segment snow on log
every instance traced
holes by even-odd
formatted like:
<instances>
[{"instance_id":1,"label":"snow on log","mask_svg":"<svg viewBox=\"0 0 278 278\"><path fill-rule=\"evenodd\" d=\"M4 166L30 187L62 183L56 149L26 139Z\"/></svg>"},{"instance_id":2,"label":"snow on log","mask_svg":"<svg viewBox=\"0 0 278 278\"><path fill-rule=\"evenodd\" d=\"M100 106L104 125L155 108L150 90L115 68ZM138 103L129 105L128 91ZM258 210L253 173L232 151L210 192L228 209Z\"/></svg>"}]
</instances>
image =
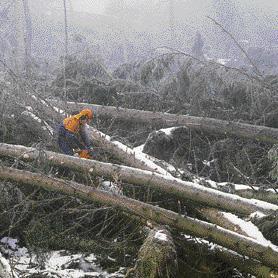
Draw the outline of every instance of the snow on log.
<instances>
[{"instance_id":1,"label":"snow on log","mask_svg":"<svg viewBox=\"0 0 278 278\"><path fill-rule=\"evenodd\" d=\"M236 267L240 270L247 273L254 275L257 277L267 278L271 278L278 277L278 270L264 265L259 261L242 256L235 252L221 246L214 244L202 239L185 235L186 239L183 243L188 250L194 250L198 249L202 253L203 249L205 254L211 255L218 259Z\"/></svg>"},{"instance_id":2,"label":"snow on log","mask_svg":"<svg viewBox=\"0 0 278 278\"><path fill-rule=\"evenodd\" d=\"M157 227L152 230L150 230L148 235L144 242L139 251L137 260L134 268L129 269L129 270L125 277L127 278L131 277L135 278L148 277L175 277L177 266L177 255L174 244L173 239L169 231L164 227Z\"/></svg>"},{"instance_id":3,"label":"snow on log","mask_svg":"<svg viewBox=\"0 0 278 278\"><path fill-rule=\"evenodd\" d=\"M274 249L267 245L263 245L255 240L225 229L213 224L188 217L183 216L174 212L122 196L115 195L87 186L73 182L50 177L37 173L33 173L26 171L0 166L0 178L2 179L25 184L38 186L48 190L52 190L64 193L69 195L99 203L101 205L108 205L116 207L121 210L136 216L141 217L142 221L150 221L175 228L181 232L199 237L204 237L215 243L227 248L235 251L242 255L261 261L264 265L276 268L278 264L278 247Z\"/></svg>"},{"instance_id":4,"label":"snow on log","mask_svg":"<svg viewBox=\"0 0 278 278\"><path fill-rule=\"evenodd\" d=\"M153 171L165 175L172 176L169 172L160 167L147 157L148 155L136 150L137 149L132 149L118 141L112 141L109 136L99 131L94 128L89 126L88 129L90 133L89 135L92 136L94 142L95 142L103 148L108 151L112 153L123 162L128 165L135 168L140 168L138 169Z\"/></svg>"},{"instance_id":5,"label":"snow on log","mask_svg":"<svg viewBox=\"0 0 278 278\"><path fill-rule=\"evenodd\" d=\"M213 208L202 208L198 210L198 214L208 221L218 225L224 228L238 233L243 235L248 236L248 234L243 231L240 227L240 226L233 223L226 218L225 219L224 212L222 212Z\"/></svg>"},{"instance_id":6,"label":"snow on log","mask_svg":"<svg viewBox=\"0 0 278 278\"><path fill-rule=\"evenodd\" d=\"M186 115L180 115L158 112L145 111L109 106L104 106L92 104L82 103L50 101L52 103L66 110L76 110L84 108L84 107L93 109L97 116L113 118L138 122L149 123L154 126L163 126L167 127L176 126L186 126L192 129L201 130L213 133L229 135L240 137L248 138L264 142L273 143L278 143L278 129L264 126L260 126L236 122L220 120L211 118L190 116Z\"/></svg>"},{"instance_id":7,"label":"snow on log","mask_svg":"<svg viewBox=\"0 0 278 278\"><path fill-rule=\"evenodd\" d=\"M158 190L174 195L182 199L190 199L208 206L217 207L226 210L245 214L249 214L258 211L268 214L278 210L278 206L254 199L247 199L231 194L223 192L197 184L180 180L180 179L155 173L150 171L142 170L134 168L96 161L94 160L82 159L53 152L44 151L42 156L41 152L35 149L17 145L11 145L3 143L0 143L0 155L5 156L9 156L28 160L32 160L42 158L50 164L60 166L64 166L81 171L84 171L99 176L112 179L117 175L121 181L131 184L142 185L147 185Z\"/></svg>"}]
</instances>

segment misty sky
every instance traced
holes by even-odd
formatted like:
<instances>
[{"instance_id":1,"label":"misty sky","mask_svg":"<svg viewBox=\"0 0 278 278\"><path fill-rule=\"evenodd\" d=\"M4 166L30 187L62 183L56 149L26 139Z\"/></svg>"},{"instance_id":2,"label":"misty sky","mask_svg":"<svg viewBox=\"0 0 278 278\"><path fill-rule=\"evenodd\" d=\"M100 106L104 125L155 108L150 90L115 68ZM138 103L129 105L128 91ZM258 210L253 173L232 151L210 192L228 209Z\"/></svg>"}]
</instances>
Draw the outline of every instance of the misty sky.
<instances>
[{"instance_id":1,"label":"misty sky","mask_svg":"<svg viewBox=\"0 0 278 278\"><path fill-rule=\"evenodd\" d=\"M98 13L102 14L105 12L105 8L110 1L111 0L69 0L72 4L74 10L79 11L93 13ZM254 10L257 10L258 13L270 12L277 13L277 18L278 16L278 1L276 0L238 0L234 1L237 2L242 5ZM213 0L201 0L206 4L210 4ZM130 3L134 2L134 0L125 0L124 2ZM157 0L145 0L145 2L157 2ZM188 0L182 0L185 2L190 2L190 5L192 5L192 1ZM198 7L199 10L199 3L196 3L196 8ZM168 0L163 0L159 1L164 3ZM140 0L140 2L144 2L144 0ZM200 1L195 1L198 2Z\"/></svg>"},{"instance_id":2,"label":"misty sky","mask_svg":"<svg viewBox=\"0 0 278 278\"><path fill-rule=\"evenodd\" d=\"M74 10L78 11L95 13L102 14L104 13L105 7L106 5L109 0L71 0L72 4Z\"/></svg>"}]
</instances>

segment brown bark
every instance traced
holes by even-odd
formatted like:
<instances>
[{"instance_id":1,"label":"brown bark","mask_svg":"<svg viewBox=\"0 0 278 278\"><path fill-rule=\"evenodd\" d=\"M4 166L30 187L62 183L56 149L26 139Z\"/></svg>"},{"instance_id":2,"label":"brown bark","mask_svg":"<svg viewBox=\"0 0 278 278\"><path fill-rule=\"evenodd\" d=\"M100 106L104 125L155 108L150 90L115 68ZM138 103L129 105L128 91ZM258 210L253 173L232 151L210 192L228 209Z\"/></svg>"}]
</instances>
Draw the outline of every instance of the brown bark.
<instances>
[{"instance_id":1,"label":"brown bark","mask_svg":"<svg viewBox=\"0 0 278 278\"><path fill-rule=\"evenodd\" d=\"M184 181L175 178L169 177L152 172L114 164L101 162L93 160L82 159L53 152L44 151L43 155L35 149L22 146L0 143L0 154L3 156L9 156L29 160L33 160L42 157L48 164L60 166L62 165L67 167L99 176L101 176L113 179L117 176L119 180L130 184L143 185L147 185L153 188L176 196L182 199L189 199L206 205L220 208L224 210L232 211L245 214L249 214L256 211L261 211L268 214L278 209L278 206L272 204L254 201L230 194L222 192L189 182Z\"/></svg>"},{"instance_id":2,"label":"brown bark","mask_svg":"<svg viewBox=\"0 0 278 278\"><path fill-rule=\"evenodd\" d=\"M0 178L20 183L39 186L48 190L52 190L80 198L96 202L102 205L111 205L131 214L142 218L142 222L148 220L157 223L175 228L181 232L200 237L204 237L215 243L227 248L235 251L240 254L259 260L264 264L271 267L276 268L278 261L278 251L263 245L256 241L212 224L191 218L182 216L177 213L122 196L118 196L105 192L80 184L74 182L66 181L46 176L42 174L34 173L0 166Z\"/></svg>"},{"instance_id":3,"label":"brown bark","mask_svg":"<svg viewBox=\"0 0 278 278\"><path fill-rule=\"evenodd\" d=\"M147 277L151 278L168 277L175 277L176 272L177 268L177 256L173 239L169 231L164 227L157 227L152 230L150 230L148 235L144 242L139 251L137 260L134 268L130 269L129 270L125 277L128 278L138 278Z\"/></svg>"},{"instance_id":4,"label":"brown bark","mask_svg":"<svg viewBox=\"0 0 278 278\"><path fill-rule=\"evenodd\" d=\"M208 221L220 226L224 228L238 233L243 235L248 236L245 232L243 232L239 226L232 223L227 219L225 218L221 212L221 211L211 208L202 208L198 210L199 215L201 216Z\"/></svg>"},{"instance_id":5,"label":"brown bark","mask_svg":"<svg viewBox=\"0 0 278 278\"><path fill-rule=\"evenodd\" d=\"M188 253L195 252L197 249L199 253L205 253L213 258L218 259L238 268L238 269L242 271L256 276L257 277L263 277L274 278L278 277L278 270L264 265L259 261L242 256L237 253L222 247L216 245L211 248L211 245L204 243L200 242L200 240L196 240L193 238L191 239L187 239L182 242L185 252L188 251Z\"/></svg>"},{"instance_id":6,"label":"brown bark","mask_svg":"<svg viewBox=\"0 0 278 278\"><path fill-rule=\"evenodd\" d=\"M64 102L50 101L54 104L66 110L77 110L85 107L93 109L98 117L99 116L109 118L114 118L136 122L149 123L154 126L162 126L166 127L177 126L186 126L193 129L206 131L212 133L228 135L247 138L269 143L278 143L278 129L264 126L259 126L242 123L221 120L210 118L180 115L158 112L144 111L108 106L104 106L92 104L82 103L66 102L66 107Z\"/></svg>"}]
</instances>

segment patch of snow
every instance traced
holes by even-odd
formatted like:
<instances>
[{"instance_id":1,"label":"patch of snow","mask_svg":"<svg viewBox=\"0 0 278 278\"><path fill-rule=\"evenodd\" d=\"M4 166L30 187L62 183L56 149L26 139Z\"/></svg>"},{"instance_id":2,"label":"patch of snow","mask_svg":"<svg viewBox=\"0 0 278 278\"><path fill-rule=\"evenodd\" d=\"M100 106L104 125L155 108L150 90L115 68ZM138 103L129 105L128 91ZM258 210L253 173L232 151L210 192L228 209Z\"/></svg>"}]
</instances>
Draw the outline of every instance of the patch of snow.
<instances>
[{"instance_id":1,"label":"patch of snow","mask_svg":"<svg viewBox=\"0 0 278 278\"><path fill-rule=\"evenodd\" d=\"M246 221L233 214L225 212L222 212L223 216L227 219L234 224L239 226L241 229L243 231L249 236L253 238L259 243L264 246L265 246L269 247L278 252L278 247L270 242L269 240L265 239L265 238L259 230L257 226L256 226L250 221Z\"/></svg>"},{"instance_id":2,"label":"patch of snow","mask_svg":"<svg viewBox=\"0 0 278 278\"><path fill-rule=\"evenodd\" d=\"M45 126L42 128L46 128L51 135L55 134L54 133L54 129L45 121L43 121L43 122Z\"/></svg>"},{"instance_id":3,"label":"patch of snow","mask_svg":"<svg viewBox=\"0 0 278 278\"><path fill-rule=\"evenodd\" d=\"M65 113L65 111L61 109L54 106L53 105L53 109L57 112L64 115Z\"/></svg>"},{"instance_id":4,"label":"patch of snow","mask_svg":"<svg viewBox=\"0 0 278 278\"><path fill-rule=\"evenodd\" d=\"M40 123L43 121L41 119L31 112L29 111L24 111L20 114L24 115L29 116L38 122Z\"/></svg>"},{"instance_id":5,"label":"patch of snow","mask_svg":"<svg viewBox=\"0 0 278 278\"><path fill-rule=\"evenodd\" d=\"M169 128L162 129L158 130L161 131L165 133L165 134L169 136L173 133L171 132L177 128L178 127L171 127Z\"/></svg>"},{"instance_id":6,"label":"patch of snow","mask_svg":"<svg viewBox=\"0 0 278 278\"><path fill-rule=\"evenodd\" d=\"M29 111L33 111L33 108L30 106L26 106L25 108Z\"/></svg>"},{"instance_id":7,"label":"patch of snow","mask_svg":"<svg viewBox=\"0 0 278 278\"><path fill-rule=\"evenodd\" d=\"M203 164L209 167L211 166L211 162L212 163L216 160L212 159L214 160L208 161L206 160L202 161Z\"/></svg>"},{"instance_id":8,"label":"patch of snow","mask_svg":"<svg viewBox=\"0 0 278 278\"><path fill-rule=\"evenodd\" d=\"M100 190L111 192L111 193L116 194L123 195L122 189L115 183L114 183L110 181L102 181L100 186L99 187Z\"/></svg>"},{"instance_id":9,"label":"patch of snow","mask_svg":"<svg viewBox=\"0 0 278 278\"><path fill-rule=\"evenodd\" d=\"M121 268L116 272L110 274L104 270L101 269L96 262L96 257L93 253L86 256L82 254L72 254L64 250L48 252L44 254L45 260L45 268L42 270L37 262L35 254L30 254L25 247L19 248L17 239L15 239L6 237L1 239L3 253L8 254L14 265L14 278L21 277L22 273L29 275L35 274L47 277L51 274L51 277L68 278L98 277L124 277L125 268ZM2 263L1 255L0 256L0 263ZM8 267L8 261L6 263L7 267ZM115 260L112 257L111 260ZM4 259L3 263L5 263Z\"/></svg>"},{"instance_id":10,"label":"patch of snow","mask_svg":"<svg viewBox=\"0 0 278 278\"><path fill-rule=\"evenodd\" d=\"M206 180L206 182L207 182L212 186L210 187L214 188L218 189L217 183L211 180ZM198 182L198 178L196 181L197 183L201 181L199 180ZM194 181L195 183L195 180Z\"/></svg>"},{"instance_id":11,"label":"patch of snow","mask_svg":"<svg viewBox=\"0 0 278 278\"><path fill-rule=\"evenodd\" d=\"M18 240L16 239L11 238L7 237L3 237L0 242L9 248L13 250L16 250L18 247Z\"/></svg>"},{"instance_id":12,"label":"patch of snow","mask_svg":"<svg viewBox=\"0 0 278 278\"><path fill-rule=\"evenodd\" d=\"M220 58L219 58L215 61L220 64L225 65L230 61L230 59Z\"/></svg>"},{"instance_id":13,"label":"patch of snow","mask_svg":"<svg viewBox=\"0 0 278 278\"><path fill-rule=\"evenodd\" d=\"M165 235L162 230L158 230L160 231L157 231L154 237L155 238L162 241L168 241L166 233Z\"/></svg>"},{"instance_id":14,"label":"patch of snow","mask_svg":"<svg viewBox=\"0 0 278 278\"><path fill-rule=\"evenodd\" d=\"M267 215L261 212L257 211L255 212L250 214L249 217L250 219L255 218L260 219L258 218L262 218L266 216Z\"/></svg>"}]
</instances>

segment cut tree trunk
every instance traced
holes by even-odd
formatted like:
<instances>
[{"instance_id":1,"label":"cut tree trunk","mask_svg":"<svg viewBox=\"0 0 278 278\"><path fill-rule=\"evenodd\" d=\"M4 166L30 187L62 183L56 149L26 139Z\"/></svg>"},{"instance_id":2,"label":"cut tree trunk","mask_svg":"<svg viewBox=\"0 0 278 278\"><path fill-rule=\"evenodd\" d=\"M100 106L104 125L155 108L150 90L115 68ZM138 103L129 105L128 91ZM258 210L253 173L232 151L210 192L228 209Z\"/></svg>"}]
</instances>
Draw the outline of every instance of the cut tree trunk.
<instances>
[{"instance_id":1,"label":"cut tree trunk","mask_svg":"<svg viewBox=\"0 0 278 278\"><path fill-rule=\"evenodd\" d=\"M129 270L125 277L128 278L139 278L146 277L150 278L169 277L174 277L177 269L177 256L173 239L169 231L164 227L157 227L150 231L146 239L141 247L139 251L137 260L134 268L130 269Z\"/></svg>"},{"instance_id":2,"label":"cut tree trunk","mask_svg":"<svg viewBox=\"0 0 278 278\"><path fill-rule=\"evenodd\" d=\"M69 181L48 177L42 174L36 173L0 166L0 178L23 184L35 185L46 189L61 192L69 195L99 203L101 205L110 205L123 211L142 218L142 222L150 221L175 228L181 232L199 237L203 237L222 246L235 251L240 254L261 261L264 265L277 268L278 262L278 249L273 249L269 246L265 246L254 240L236 233L206 222L183 216L174 212L122 196L115 195L95 189L91 187Z\"/></svg>"},{"instance_id":3,"label":"cut tree trunk","mask_svg":"<svg viewBox=\"0 0 278 278\"><path fill-rule=\"evenodd\" d=\"M81 103L67 102L67 103L55 101L50 102L66 110L79 110L85 107L93 109L97 116L100 116L106 118L112 118L135 122L149 123L153 126L162 126L166 127L181 126L186 126L192 129L201 130L212 133L242 137L269 143L278 143L278 129L264 126L259 126L236 122L220 120L211 118L180 115L158 112L144 111L117 107L96 105L94 104Z\"/></svg>"},{"instance_id":4,"label":"cut tree trunk","mask_svg":"<svg viewBox=\"0 0 278 278\"><path fill-rule=\"evenodd\" d=\"M231 194L222 192L196 184L189 182L183 181L174 177L170 177L152 172L119 165L74 157L53 152L43 151L39 151L33 148L28 148L23 146L0 143L0 155L13 157L27 160L44 159L44 161L52 165L63 166L92 174L97 176L101 176L113 179L116 177L120 180L127 183L132 184L150 186L155 189L174 195L182 199L190 199L208 206L217 207L226 210L244 214L249 214L258 211L268 214L278 210L278 206L257 200L250 200Z\"/></svg>"}]
</instances>

